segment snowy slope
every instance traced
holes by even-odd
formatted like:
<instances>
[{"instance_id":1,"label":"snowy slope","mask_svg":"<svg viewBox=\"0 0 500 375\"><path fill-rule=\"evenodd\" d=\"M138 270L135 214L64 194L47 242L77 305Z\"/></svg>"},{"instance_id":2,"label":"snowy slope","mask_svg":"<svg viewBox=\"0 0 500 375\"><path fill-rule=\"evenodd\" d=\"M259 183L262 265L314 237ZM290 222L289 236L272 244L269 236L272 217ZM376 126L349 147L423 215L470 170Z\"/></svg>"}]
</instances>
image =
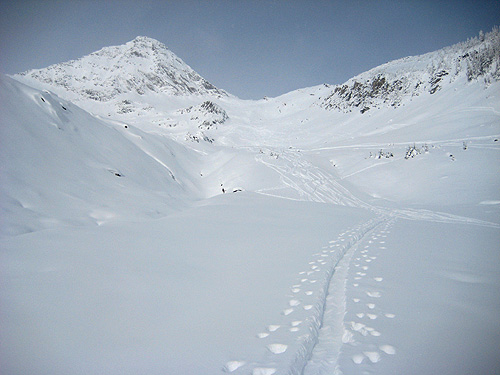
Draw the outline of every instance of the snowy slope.
<instances>
[{"instance_id":1,"label":"snowy slope","mask_svg":"<svg viewBox=\"0 0 500 375\"><path fill-rule=\"evenodd\" d=\"M500 261L497 255L500 238L500 83L498 79L498 29L484 36L426 55L394 61L371 70L339 86L322 85L256 101L243 101L209 85L160 43L143 36L121 46L106 48L79 60L0 79L0 166L1 170L0 293L0 365L4 373L89 374L265 374L492 374L498 369Z\"/></svg>"},{"instance_id":2,"label":"snowy slope","mask_svg":"<svg viewBox=\"0 0 500 375\"><path fill-rule=\"evenodd\" d=\"M183 147L168 140L155 139L137 129L104 123L75 105L47 92L42 92L23 85L7 77L1 77L0 97L5 106L0 113L2 150L0 157L2 169L2 208L4 223L1 228L3 233L20 234L49 227L72 224L92 225L104 223L109 219L162 216L181 206L186 197L195 190L189 171L197 161L197 156L185 151ZM182 160L175 159L175 152L184 152Z\"/></svg>"},{"instance_id":3,"label":"snowy slope","mask_svg":"<svg viewBox=\"0 0 500 375\"><path fill-rule=\"evenodd\" d=\"M389 107L397 107L404 104L416 96L434 94L447 84L462 76L466 77L469 82L473 80L482 80L487 87L491 82L500 80L500 32L495 28L492 32L486 34L438 51L419 56L405 58L387 63L354 77L342 85L335 87L330 94L318 104L325 108L346 111L358 110L363 114L372 108Z\"/></svg>"}]
</instances>

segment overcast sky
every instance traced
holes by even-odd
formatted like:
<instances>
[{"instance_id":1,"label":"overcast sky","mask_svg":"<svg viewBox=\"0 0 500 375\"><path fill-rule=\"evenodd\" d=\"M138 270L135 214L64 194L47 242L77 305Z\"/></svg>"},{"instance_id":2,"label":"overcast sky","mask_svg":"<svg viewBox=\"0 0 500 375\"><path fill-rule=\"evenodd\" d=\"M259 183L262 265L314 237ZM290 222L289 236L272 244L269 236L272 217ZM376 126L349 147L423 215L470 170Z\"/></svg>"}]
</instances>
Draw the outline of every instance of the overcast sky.
<instances>
[{"instance_id":1,"label":"overcast sky","mask_svg":"<svg viewBox=\"0 0 500 375\"><path fill-rule=\"evenodd\" d=\"M149 36L162 42L196 71L216 86L242 98L260 98L264 96L276 96L292 90L324 83L339 84L364 71L393 59L429 52L467 39L500 24L500 1L381 0L349 1L278 0L274 1L222 1L94 0L36 1L0 0L0 72L10 74L75 59L106 46L123 44L139 35Z\"/></svg>"}]
</instances>

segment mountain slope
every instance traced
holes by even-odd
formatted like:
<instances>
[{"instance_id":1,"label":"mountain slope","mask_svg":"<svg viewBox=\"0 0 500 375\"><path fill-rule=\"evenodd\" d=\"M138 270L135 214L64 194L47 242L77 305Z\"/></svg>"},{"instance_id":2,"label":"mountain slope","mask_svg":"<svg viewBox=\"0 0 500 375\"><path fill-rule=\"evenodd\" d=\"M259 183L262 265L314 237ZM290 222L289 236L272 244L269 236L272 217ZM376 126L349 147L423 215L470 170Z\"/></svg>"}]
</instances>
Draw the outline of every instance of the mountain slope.
<instances>
[{"instance_id":1,"label":"mountain slope","mask_svg":"<svg viewBox=\"0 0 500 375\"><path fill-rule=\"evenodd\" d=\"M416 96L436 93L444 84L452 82L460 76L466 76L468 81L483 80L487 87L492 82L500 80L500 30L496 27L491 32L444 49L419 56L404 58L387 63L354 77L342 85L336 86L328 96L317 103L324 108L345 111L359 110L363 113L373 108L388 107L397 107L407 102Z\"/></svg>"},{"instance_id":2,"label":"mountain slope","mask_svg":"<svg viewBox=\"0 0 500 375\"><path fill-rule=\"evenodd\" d=\"M0 82L0 97L3 107L0 116L0 137L2 144L0 155L0 164L2 168L2 233L18 234L55 226L72 224L89 225L122 218L162 216L181 206L188 196L196 194L190 171L197 162L197 157L181 146L168 140L159 140L134 128L114 125L99 120L75 105L47 92L43 92L24 85L7 77L1 77ZM182 158L177 160L174 154L181 154Z\"/></svg>"},{"instance_id":3,"label":"mountain slope","mask_svg":"<svg viewBox=\"0 0 500 375\"><path fill-rule=\"evenodd\" d=\"M104 48L80 59L50 66L46 68L27 71L14 77L33 84L39 83L71 92L72 98L77 100L88 99L105 102L123 95L131 93L141 95L148 93L161 93L169 95L199 95L228 96L226 92L217 88L204 79L172 52L163 44L153 39L140 36L123 45Z\"/></svg>"}]
</instances>

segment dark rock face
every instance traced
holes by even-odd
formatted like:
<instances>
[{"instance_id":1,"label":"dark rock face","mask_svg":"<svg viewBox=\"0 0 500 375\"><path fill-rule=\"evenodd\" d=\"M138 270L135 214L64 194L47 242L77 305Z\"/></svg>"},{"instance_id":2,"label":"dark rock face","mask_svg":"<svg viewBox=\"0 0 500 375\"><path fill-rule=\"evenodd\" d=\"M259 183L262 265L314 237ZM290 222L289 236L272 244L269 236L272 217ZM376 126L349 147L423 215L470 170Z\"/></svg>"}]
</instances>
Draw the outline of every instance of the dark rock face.
<instances>
[{"instance_id":1,"label":"dark rock face","mask_svg":"<svg viewBox=\"0 0 500 375\"><path fill-rule=\"evenodd\" d=\"M363 114L373 108L388 107L399 107L410 97L437 93L444 85L464 76L468 81L482 79L487 87L491 82L500 80L500 30L495 28L489 33L438 51L419 56L403 58L380 66L351 79L342 85L335 86L330 94L317 104L325 109L346 112L358 110Z\"/></svg>"}]
</instances>

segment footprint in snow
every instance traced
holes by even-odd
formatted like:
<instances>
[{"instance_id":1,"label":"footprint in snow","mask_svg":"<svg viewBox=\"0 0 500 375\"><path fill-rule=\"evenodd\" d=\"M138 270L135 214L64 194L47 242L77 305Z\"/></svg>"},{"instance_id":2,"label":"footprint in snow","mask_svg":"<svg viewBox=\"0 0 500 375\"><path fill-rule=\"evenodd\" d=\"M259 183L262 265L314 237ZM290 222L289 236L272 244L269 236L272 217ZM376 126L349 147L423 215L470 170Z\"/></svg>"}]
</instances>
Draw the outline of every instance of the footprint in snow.
<instances>
[{"instance_id":1,"label":"footprint in snow","mask_svg":"<svg viewBox=\"0 0 500 375\"><path fill-rule=\"evenodd\" d=\"M363 353L372 363L376 363L380 361L381 358L380 353L372 351L370 352L363 352Z\"/></svg>"},{"instance_id":2,"label":"footprint in snow","mask_svg":"<svg viewBox=\"0 0 500 375\"><path fill-rule=\"evenodd\" d=\"M385 353L390 355L394 355L396 353L396 349L393 346L389 345L383 345L378 348Z\"/></svg>"},{"instance_id":3,"label":"footprint in snow","mask_svg":"<svg viewBox=\"0 0 500 375\"><path fill-rule=\"evenodd\" d=\"M230 361L228 362L227 362L224 368L224 371L227 372L232 372L236 370L242 366L246 364L246 362L242 361Z\"/></svg>"},{"instance_id":4,"label":"footprint in snow","mask_svg":"<svg viewBox=\"0 0 500 375\"><path fill-rule=\"evenodd\" d=\"M253 375L272 375L276 373L276 369L274 368L254 368L252 374Z\"/></svg>"},{"instance_id":5,"label":"footprint in snow","mask_svg":"<svg viewBox=\"0 0 500 375\"><path fill-rule=\"evenodd\" d=\"M276 343L274 344L267 345L268 350L274 354L280 354L284 353L287 349L288 345Z\"/></svg>"},{"instance_id":6,"label":"footprint in snow","mask_svg":"<svg viewBox=\"0 0 500 375\"><path fill-rule=\"evenodd\" d=\"M353 356L352 357L352 361L356 364L361 364L363 361L365 357L365 356L361 354L357 354Z\"/></svg>"}]
</instances>

